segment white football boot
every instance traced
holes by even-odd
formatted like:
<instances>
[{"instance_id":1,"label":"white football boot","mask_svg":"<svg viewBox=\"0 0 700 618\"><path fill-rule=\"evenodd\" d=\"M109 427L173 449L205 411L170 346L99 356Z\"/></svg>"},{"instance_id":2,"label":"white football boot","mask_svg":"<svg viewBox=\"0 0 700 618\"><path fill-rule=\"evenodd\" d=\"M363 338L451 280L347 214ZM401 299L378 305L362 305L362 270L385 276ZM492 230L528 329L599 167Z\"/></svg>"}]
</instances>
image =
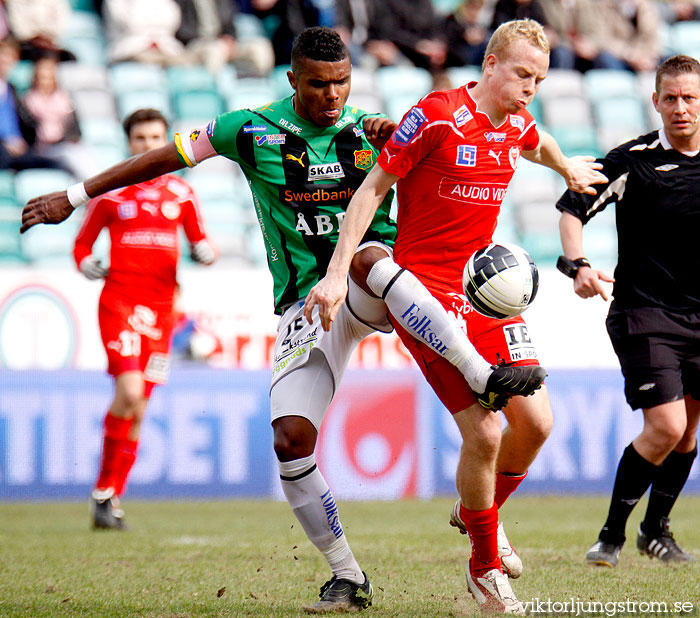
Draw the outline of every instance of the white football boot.
<instances>
[{"instance_id":1,"label":"white football boot","mask_svg":"<svg viewBox=\"0 0 700 618\"><path fill-rule=\"evenodd\" d=\"M504 531L503 523L499 521L497 535L499 558L500 558L503 571L509 578L516 579L521 576L523 569L523 565L519 556L510 543ZM457 500L453 508L450 519L450 525L457 528L462 535L467 533L464 523L459 514L460 500Z\"/></svg>"},{"instance_id":2,"label":"white football boot","mask_svg":"<svg viewBox=\"0 0 700 618\"><path fill-rule=\"evenodd\" d=\"M480 577L473 576L467 565L466 576L468 589L484 613L499 613L517 615L526 615L523 605L516 597L511 587L507 576L497 569L492 569Z\"/></svg>"}]
</instances>

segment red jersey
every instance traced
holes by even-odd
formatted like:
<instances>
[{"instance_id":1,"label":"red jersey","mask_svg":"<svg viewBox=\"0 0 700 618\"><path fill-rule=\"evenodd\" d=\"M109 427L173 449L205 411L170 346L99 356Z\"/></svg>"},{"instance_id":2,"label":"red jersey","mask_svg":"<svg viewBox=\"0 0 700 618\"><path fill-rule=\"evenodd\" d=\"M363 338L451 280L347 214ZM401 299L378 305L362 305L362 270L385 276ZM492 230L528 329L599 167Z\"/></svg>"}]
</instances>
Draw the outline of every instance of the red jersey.
<instances>
[{"instance_id":1,"label":"red jersey","mask_svg":"<svg viewBox=\"0 0 700 618\"><path fill-rule=\"evenodd\" d=\"M90 201L83 223L76 239L73 253L77 265L92 252L92 248L102 228L108 227L111 245L109 271L102 294L112 294L148 305L159 304L171 304L176 286L176 273L180 251L178 230L182 226L189 241L193 244L206 237L197 197L188 183L174 175L165 175L150 181L116 190Z\"/></svg>"},{"instance_id":2,"label":"red jersey","mask_svg":"<svg viewBox=\"0 0 700 618\"><path fill-rule=\"evenodd\" d=\"M491 242L502 202L522 150L535 149L540 141L533 118L525 109L514 115L509 115L500 126L494 127L486 114L478 111L468 89L474 86L474 82L457 89L433 92L408 111L379 156L378 161L383 171L401 177L397 184L398 212L398 234L394 249L396 262L419 276L460 288L464 265L475 251Z\"/></svg>"}]
</instances>

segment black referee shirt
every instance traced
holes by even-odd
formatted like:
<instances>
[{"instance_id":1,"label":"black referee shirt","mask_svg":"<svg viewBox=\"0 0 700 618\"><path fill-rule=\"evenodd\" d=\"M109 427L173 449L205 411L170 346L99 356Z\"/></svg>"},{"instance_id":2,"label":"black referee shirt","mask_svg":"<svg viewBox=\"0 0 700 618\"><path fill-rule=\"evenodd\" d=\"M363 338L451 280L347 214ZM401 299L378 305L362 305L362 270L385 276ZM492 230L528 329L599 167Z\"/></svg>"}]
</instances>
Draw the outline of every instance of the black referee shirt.
<instances>
[{"instance_id":1,"label":"black referee shirt","mask_svg":"<svg viewBox=\"0 0 700 618\"><path fill-rule=\"evenodd\" d=\"M618 259L613 294L618 308L657 307L676 313L700 313L700 154L691 157L674 150L660 129L615 148L599 161L603 164L602 173L609 179L607 184L595 185L596 196L566 191L555 206L560 210L571 213L585 223L611 203L616 203L616 222L618 238Z\"/></svg>"}]
</instances>

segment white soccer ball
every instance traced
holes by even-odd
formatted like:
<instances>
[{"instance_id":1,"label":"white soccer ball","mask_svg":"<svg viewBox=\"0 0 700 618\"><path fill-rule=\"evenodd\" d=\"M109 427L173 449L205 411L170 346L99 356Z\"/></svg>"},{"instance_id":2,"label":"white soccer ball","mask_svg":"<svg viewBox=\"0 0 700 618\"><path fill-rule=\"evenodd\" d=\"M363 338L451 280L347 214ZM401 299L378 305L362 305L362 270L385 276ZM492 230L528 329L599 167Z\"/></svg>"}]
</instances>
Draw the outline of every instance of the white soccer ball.
<instances>
[{"instance_id":1,"label":"white soccer ball","mask_svg":"<svg viewBox=\"0 0 700 618\"><path fill-rule=\"evenodd\" d=\"M503 319L514 317L522 313L533 301L537 293L539 280L538 270L531 256L519 246L509 243L493 243L476 251L469 259L464 269L463 278L463 287L468 300L477 312L488 317Z\"/></svg>"}]
</instances>

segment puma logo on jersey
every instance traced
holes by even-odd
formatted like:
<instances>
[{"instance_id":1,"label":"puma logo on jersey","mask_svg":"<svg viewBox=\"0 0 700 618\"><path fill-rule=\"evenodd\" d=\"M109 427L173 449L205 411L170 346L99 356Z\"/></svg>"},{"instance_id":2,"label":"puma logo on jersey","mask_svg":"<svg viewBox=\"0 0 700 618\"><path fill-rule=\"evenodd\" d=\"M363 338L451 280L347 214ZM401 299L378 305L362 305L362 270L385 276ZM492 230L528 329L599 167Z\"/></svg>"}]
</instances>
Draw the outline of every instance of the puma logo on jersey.
<instances>
[{"instance_id":1,"label":"puma logo on jersey","mask_svg":"<svg viewBox=\"0 0 700 618\"><path fill-rule=\"evenodd\" d=\"M656 167L655 166L655 170L664 172L673 170L678 168L679 166L675 164L667 164Z\"/></svg>"},{"instance_id":2,"label":"puma logo on jersey","mask_svg":"<svg viewBox=\"0 0 700 618\"><path fill-rule=\"evenodd\" d=\"M385 152L386 158L387 158L387 162L390 162L392 158L396 156L395 154L392 154L388 152Z\"/></svg>"},{"instance_id":3,"label":"puma logo on jersey","mask_svg":"<svg viewBox=\"0 0 700 618\"><path fill-rule=\"evenodd\" d=\"M499 166L500 166L500 162L501 150L497 153L492 150L489 150L488 155L494 158Z\"/></svg>"},{"instance_id":4,"label":"puma logo on jersey","mask_svg":"<svg viewBox=\"0 0 700 618\"><path fill-rule=\"evenodd\" d=\"M299 157L295 157L294 155L290 154L286 154L286 155L285 159L288 160L295 161L301 165L302 167L306 167L305 166L303 162L303 158L306 153L304 152L303 151Z\"/></svg>"},{"instance_id":5,"label":"puma logo on jersey","mask_svg":"<svg viewBox=\"0 0 700 618\"><path fill-rule=\"evenodd\" d=\"M638 390L643 391L649 390L653 389L656 385L655 383L647 383L640 386Z\"/></svg>"}]
</instances>

